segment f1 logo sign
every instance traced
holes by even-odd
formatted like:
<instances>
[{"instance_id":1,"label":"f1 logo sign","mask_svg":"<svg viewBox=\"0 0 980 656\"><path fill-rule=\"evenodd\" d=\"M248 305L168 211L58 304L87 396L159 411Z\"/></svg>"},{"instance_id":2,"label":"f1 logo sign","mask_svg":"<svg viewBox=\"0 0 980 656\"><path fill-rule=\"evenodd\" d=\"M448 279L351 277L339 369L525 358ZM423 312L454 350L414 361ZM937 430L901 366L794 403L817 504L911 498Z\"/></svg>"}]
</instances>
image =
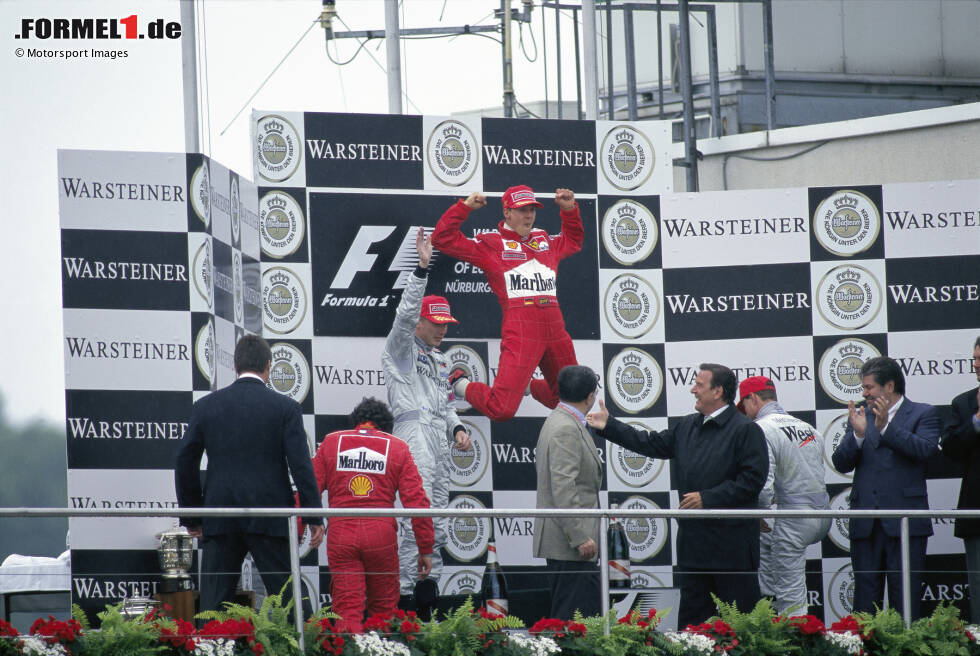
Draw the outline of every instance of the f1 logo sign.
<instances>
[{"instance_id":1,"label":"f1 logo sign","mask_svg":"<svg viewBox=\"0 0 980 656\"><path fill-rule=\"evenodd\" d=\"M371 272L379 254L369 252L372 246L389 238L396 228L395 226L375 226L361 225L330 285L331 289L349 289L357 272ZM387 271L399 273L391 289L403 289L407 281L407 277L414 269L418 261L415 242L419 226L409 226ZM424 227L426 235L431 234L432 228ZM434 251L430 264L435 262L436 255Z\"/></svg>"}]
</instances>

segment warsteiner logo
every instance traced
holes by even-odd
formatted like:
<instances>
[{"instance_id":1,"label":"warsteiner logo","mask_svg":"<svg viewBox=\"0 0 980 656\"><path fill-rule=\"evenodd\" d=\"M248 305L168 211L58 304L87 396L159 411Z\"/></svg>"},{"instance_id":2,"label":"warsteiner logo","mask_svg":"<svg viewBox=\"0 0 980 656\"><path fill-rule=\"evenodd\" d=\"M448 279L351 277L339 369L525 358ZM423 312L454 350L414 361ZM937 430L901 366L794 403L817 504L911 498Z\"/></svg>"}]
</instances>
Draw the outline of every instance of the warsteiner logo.
<instances>
[{"instance_id":1,"label":"warsteiner logo","mask_svg":"<svg viewBox=\"0 0 980 656\"><path fill-rule=\"evenodd\" d=\"M640 488L650 485L662 473L664 466L664 461L639 454L609 441L609 460L616 477L626 485L630 487ZM636 421L628 422L639 429L651 430L648 426Z\"/></svg>"},{"instance_id":2,"label":"warsteiner logo","mask_svg":"<svg viewBox=\"0 0 980 656\"><path fill-rule=\"evenodd\" d=\"M291 344L280 342L271 345L272 355L269 384L268 385L271 389L287 396L300 403L304 401L310 389L311 380L309 364L301 351Z\"/></svg>"},{"instance_id":3,"label":"warsteiner logo","mask_svg":"<svg viewBox=\"0 0 980 656\"><path fill-rule=\"evenodd\" d=\"M841 517L834 517L828 535L831 541L842 550L850 552L849 527L849 519ZM851 492L851 488L849 487L831 498L829 510L846 511L850 510L850 503L849 499Z\"/></svg>"},{"instance_id":4,"label":"warsteiner logo","mask_svg":"<svg viewBox=\"0 0 980 656\"><path fill-rule=\"evenodd\" d=\"M233 244L240 244L241 221L241 209L239 182L237 174L232 173L230 176L230 187L229 191L230 207L230 215L232 236Z\"/></svg>"},{"instance_id":5,"label":"warsteiner logo","mask_svg":"<svg viewBox=\"0 0 980 656\"><path fill-rule=\"evenodd\" d=\"M298 275L290 269L281 266L270 268L263 273L263 298L264 324L267 329L275 333L282 334L294 331L301 323L306 313L308 301L305 289Z\"/></svg>"},{"instance_id":6,"label":"warsteiner logo","mask_svg":"<svg viewBox=\"0 0 980 656\"><path fill-rule=\"evenodd\" d=\"M630 549L631 560L638 561L645 561L657 555L663 548L667 542L668 536L667 521L663 518L631 518L624 518L623 524ZM659 506L650 499L640 496L631 496L620 504L621 509L634 510L661 510Z\"/></svg>"},{"instance_id":7,"label":"warsteiner logo","mask_svg":"<svg viewBox=\"0 0 980 656\"><path fill-rule=\"evenodd\" d=\"M854 265L844 265L832 269L825 274L818 284L816 292L816 304L821 316L829 323L836 327L847 330L855 330L865 327L874 320L882 306L882 298L881 286L873 274L865 268Z\"/></svg>"},{"instance_id":8,"label":"warsteiner logo","mask_svg":"<svg viewBox=\"0 0 980 656\"><path fill-rule=\"evenodd\" d=\"M481 357L475 350L467 346L459 344L454 344L444 352L450 363L450 372L458 367L462 369L471 382L489 383L488 369ZM454 398L453 405L458 409L469 409L469 405L464 399Z\"/></svg>"},{"instance_id":9,"label":"warsteiner logo","mask_svg":"<svg viewBox=\"0 0 980 656\"><path fill-rule=\"evenodd\" d=\"M865 361L881 355L874 346L865 340L849 338L840 341L825 351L820 360L819 367L819 374L821 386L830 397L839 402L845 404L852 400L858 401L861 397L861 379L860 370Z\"/></svg>"},{"instance_id":10,"label":"warsteiner logo","mask_svg":"<svg viewBox=\"0 0 980 656\"><path fill-rule=\"evenodd\" d=\"M193 260L193 274L194 288L202 299L206 302L209 309L213 308L214 290L213 271L212 248L211 238L209 236L204 238L200 246L195 253Z\"/></svg>"},{"instance_id":11,"label":"warsteiner logo","mask_svg":"<svg viewBox=\"0 0 980 656\"><path fill-rule=\"evenodd\" d=\"M477 426L465 420L461 420L471 438L472 449L468 451L459 450L454 446L450 446L450 482L457 487L470 487L482 480L489 462L489 440Z\"/></svg>"},{"instance_id":12,"label":"warsteiner logo","mask_svg":"<svg viewBox=\"0 0 980 656\"><path fill-rule=\"evenodd\" d=\"M209 226L211 217L211 198L210 177L208 164L206 161L202 161L201 165L195 170L191 178L190 191L190 199L192 208L205 227Z\"/></svg>"},{"instance_id":13,"label":"warsteiner logo","mask_svg":"<svg viewBox=\"0 0 980 656\"><path fill-rule=\"evenodd\" d=\"M262 250L267 256L278 259L290 255L296 251L302 243L306 226L305 217L299 205L291 195L281 191L270 191L259 200L260 233L262 240Z\"/></svg>"},{"instance_id":14,"label":"warsteiner logo","mask_svg":"<svg viewBox=\"0 0 980 656\"><path fill-rule=\"evenodd\" d=\"M488 518L459 516L451 518L447 523L448 538L445 548L458 561L471 561L480 557L486 552L490 530L490 523ZM448 509L484 509L487 507L478 499L469 495L459 495L449 502Z\"/></svg>"},{"instance_id":15,"label":"warsteiner logo","mask_svg":"<svg viewBox=\"0 0 980 656\"><path fill-rule=\"evenodd\" d=\"M468 569L462 569L452 574L448 579L444 579L440 593L445 596L451 595L476 594L480 588L482 577L475 571Z\"/></svg>"},{"instance_id":16,"label":"warsteiner logo","mask_svg":"<svg viewBox=\"0 0 980 656\"><path fill-rule=\"evenodd\" d=\"M823 248L836 255L848 257L868 249L875 241L880 231L881 221L879 210L867 196L852 190L842 190L835 193L820 203L813 216L813 227L816 238Z\"/></svg>"},{"instance_id":17,"label":"warsteiner logo","mask_svg":"<svg viewBox=\"0 0 980 656\"><path fill-rule=\"evenodd\" d=\"M255 128L255 140L254 149L258 173L262 178L274 182L280 182L295 174L300 162L302 153L298 132L287 119L278 115L267 115L258 119Z\"/></svg>"},{"instance_id":18,"label":"warsteiner logo","mask_svg":"<svg viewBox=\"0 0 980 656\"><path fill-rule=\"evenodd\" d=\"M642 350L628 347L613 357L608 366L606 379L610 385L610 397L623 410L630 413L638 413L651 407L659 398L663 390L664 380L661 367L652 356Z\"/></svg>"},{"instance_id":19,"label":"warsteiner logo","mask_svg":"<svg viewBox=\"0 0 980 656\"><path fill-rule=\"evenodd\" d=\"M608 181L617 189L629 191L638 188L648 179L654 168L655 154L649 139L633 127L626 125L619 125L610 130L604 138L599 152L603 162L602 170Z\"/></svg>"},{"instance_id":20,"label":"warsteiner logo","mask_svg":"<svg viewBox=\"0 0 980 656\"><path fill-rule=\"evenodd\" d=\"M645 335L656 323L660 315L660 300L654 288L644 279L633 274L623 274L612 280L607 288L604 296L603 307L607 321L617 335L629 339L636 339Z\"/></svg>"},{"instance_id":21,"label":"warsteiner logo","mask_svg":"<svg viewBox=\"0 0 980 656\"><path fill-rule=\"evenodd\" d=\"M853 477L853 472L846 474L837 471L832 462L832 455L843 438L846 432L848 424L848 415L846 412L837 416L828 423L821 432L824 437L824 459L828 466L834 471L841 475L849 478Z\"/></svg>"},{"instance_id":22,"label":"warsteiner logo","mask_svg":"<svg viewBox=\"0 0 980 656\"><path fill-rule=\"evenodd\" d=\"M851 563L847 563L832 575L828 588L827 595L833 615L838 618L845 618L853 612L854 591L854 577Z\"/></svg>"},{"instance_id":23,"label":"warsteiner logo","mask_svg":"<svg viewBox=\"0 0 980 656\"><path fill-rule=\"evenodd\" d=\"M476 155L479 151L479 147L473 134L465 124L456 120L448 120L437 125L428 138L426 150L429 168L439 181L450 186L461 186L471 179L476 170L479 159Z\"/></svg>"},{"instance_id":24,"label":"warsteiner logo","mask_svg":"<svg viewBox=\"0 0 980 656\"><path fill-rule=\"evenodd\" d=\"M622 199L609 208L604 215L601 228L603 244L608 254L619 263L625 265L633 265L646 259L656 246L659 236L657 220L649 209L639 203L629 199Z\"/></svg>"},{"instance_id":25,"label":"warsteiner logo","mask_svg":"<svg viewBox=\"0 0 980 656\"><path fill-rule=\"evenodd\" d=\"M234 312L235 322L241 324L244 319L244 288L241 253L237 250L234 250L232 271L233 275L233 290Z\"/></svg>"},{"instance_id":26,"label":"warsteiner logo","mask_svg":"<svg viewBox=\"0 0 980 656\"><path fill-rule=\"evenodd\" d=\"M195 363L199 371L213 389L216 379L216 339L214 321L210 317L206 324L202 326L195 338L194 351Z\"/></svg>"}]
</instances>

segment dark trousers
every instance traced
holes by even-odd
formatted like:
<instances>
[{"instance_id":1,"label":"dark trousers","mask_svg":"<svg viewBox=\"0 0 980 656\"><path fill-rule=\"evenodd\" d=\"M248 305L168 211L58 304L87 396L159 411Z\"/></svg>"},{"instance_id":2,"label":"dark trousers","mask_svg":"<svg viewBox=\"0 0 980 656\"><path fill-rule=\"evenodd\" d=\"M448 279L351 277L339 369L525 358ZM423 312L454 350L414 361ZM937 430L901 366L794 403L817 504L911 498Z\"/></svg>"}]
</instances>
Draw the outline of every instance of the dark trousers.
<instances>
[{"instance_id":1,"label":"dark trousers","mask_svg":"<svg viewBox=\"0 0 980 656\"><path fill-rule=\"evenodd\" d=\"M268 594L278 594L290 576L290 564L288 538L254 533L230 533L204 537L201 571L202 571L200 610L223 610L222 603L233 601L245 554L251 552ZM283 593L283 605L292 599L292 585ZM312 611L307 600L304 604L304 610Z\"/></svg>"},{"instance_id":2,"label":"dark trousers","mask_svg":"<svg viewBox=\"0 0 980 656\"><path fill-rule=\"evenodd\" d=\"M601 614L601 587L598 567L595 562L547 559L551 592L551 608L549 617L566 620L571 620L577 608L585 618Z\"/></svg>"},{"instance_id":3,"label":"dark trousers","mask_svg":"<svg viewBox=\"0 0 980 656\"><path fill-rule=\"evenodd\" d=\"M761 598L757 570L727 572L696 570L687 569L677 574L681 593L680 606L678 612L678 629L683 630L687 625L704 623L709 617L719 614L711 597L712 593L726 603L736 603L739 612L749 613Z\"/></svg>"},{"instance_id":4,"label":"dark trousers","mask_svg":"<svg viewBox=\"0 0 980 656\"><path fill-rule=\"evenodd\" d=\"M869 538L851 539L851 558L855 584L854 591L854 611L874 613L876 605L882 608L886 579L888 590L888 604L901 615L903 609L900 537L888 537L881 526L880 520L876 520ZM927 536L910 536L909 543L911 599L911 619L915 621L920 615L922 573L924 569Z\"/></svg>"}]
</instances>

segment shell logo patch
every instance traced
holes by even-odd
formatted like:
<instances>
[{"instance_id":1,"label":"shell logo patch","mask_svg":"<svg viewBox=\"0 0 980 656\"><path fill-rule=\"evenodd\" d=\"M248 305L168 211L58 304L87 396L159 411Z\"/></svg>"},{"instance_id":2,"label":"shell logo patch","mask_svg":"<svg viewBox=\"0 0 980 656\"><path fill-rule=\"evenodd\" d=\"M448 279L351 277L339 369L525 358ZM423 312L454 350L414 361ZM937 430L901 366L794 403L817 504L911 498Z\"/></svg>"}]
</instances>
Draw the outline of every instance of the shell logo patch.
<instances>
[{"instance_id":1,"label":"shell logo patch","mask_svg":"<svg viewBox=\"0 0 980 656\"><path fill-rule=\"evenodd\" d=\"M372 480L367 475L360 474L351 478L349 482L348 487L352 494L356 497L368 497L374 488Z\"/></svg>"}]
</instances>

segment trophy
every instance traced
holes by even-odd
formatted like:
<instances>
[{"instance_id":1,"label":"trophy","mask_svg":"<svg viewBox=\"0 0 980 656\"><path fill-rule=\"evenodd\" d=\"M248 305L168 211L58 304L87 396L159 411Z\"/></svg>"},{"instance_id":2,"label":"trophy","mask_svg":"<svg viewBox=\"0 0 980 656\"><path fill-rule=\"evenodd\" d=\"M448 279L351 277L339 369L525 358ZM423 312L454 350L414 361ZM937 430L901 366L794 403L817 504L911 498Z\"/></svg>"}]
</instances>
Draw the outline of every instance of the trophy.
<instances>
[{"instance_id":1,"label":"trophy","mask_svg":"<svg viewBox=\"0 0 980 656\"><path fill-rule=\"evenodd\" d=\"M192 567L194 550L193 537L182 527L174 527L173 529L159 533L157 550L160 565L163 572L163 578L161 586L161 592L168 593L192 589L192 582L188 570Z\"/></svg>"}]
</instances>

